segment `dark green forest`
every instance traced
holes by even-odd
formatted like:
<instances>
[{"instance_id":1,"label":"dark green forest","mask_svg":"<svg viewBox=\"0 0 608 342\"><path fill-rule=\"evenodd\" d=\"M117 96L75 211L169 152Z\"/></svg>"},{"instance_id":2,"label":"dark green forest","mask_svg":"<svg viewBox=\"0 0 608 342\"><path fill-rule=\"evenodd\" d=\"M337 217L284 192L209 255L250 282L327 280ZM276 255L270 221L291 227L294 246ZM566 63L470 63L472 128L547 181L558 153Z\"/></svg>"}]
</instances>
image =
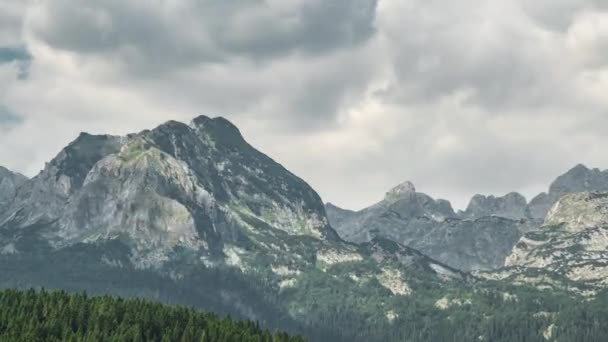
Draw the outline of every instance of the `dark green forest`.
<instances>
[{"instance_id":1,"label":"dark green forest","mask_svg":"<svg viewBox=\"0 0 608 342\"><path fill-rule=\"evenodd\" d=\"M133 341L256 342L303 342L305 338L289 336L285 333L268 331L251 321L237 321L183 307L166 305L141 299L125 299L107 296L90 296L86 294L69 294L63 291L5 290L0 293L0 342L69 341ZM507 342L558 341L563 342L595 342L608 341L608 295L602 292L593 300L583 300L565 297L558 298L548 293L521 291L516 291L518 300L506 303L493 291L478 294L474 300L475 306L464 305L444 310L435 310L421 297L404 301L404 309L400 318L391 324L371 325L346 312L330 311L314 318L356 340L381 341L480 341ZM334 338L322 338L318 341L334 341Z\"/></svg>"},{"instance_id":2,"label":"dark green forest","mask_svg":"<svg viewBox=\"0 0 608 342\"><path fill-rule=\"evenodd\" d=\"M63 291L34 291L3 290L0 294L0 341L6 342L65 341L69 342L84 341L111 341L212 342L304 342L303 338L291 337L284 333L264 330L251 321L236 321L211 314L198 312L188 308L168 306L139 299L124 299L106 296L100 297L91 297L84 294L69 294Z\"/></svg>"}]
</instances>

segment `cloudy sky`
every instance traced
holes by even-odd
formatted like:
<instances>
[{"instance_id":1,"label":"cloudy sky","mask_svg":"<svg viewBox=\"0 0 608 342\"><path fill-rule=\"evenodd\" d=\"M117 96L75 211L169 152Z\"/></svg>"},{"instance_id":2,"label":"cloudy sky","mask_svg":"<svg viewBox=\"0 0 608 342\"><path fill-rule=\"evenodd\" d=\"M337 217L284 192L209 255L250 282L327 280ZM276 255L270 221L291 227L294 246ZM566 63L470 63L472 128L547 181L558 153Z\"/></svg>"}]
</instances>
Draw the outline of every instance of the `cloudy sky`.
<instances>
[{"instance_id":1,"label":"cloudy sky","mask_svg":"<svg viewBox=\"0 0 608 342\"><path fill-rule=\"evenodd\" d=\"M456 207L464 207L473 193L503 194L514 189L530 196L547 188L550 181L576 163L608 169L608 2L602 0L325 0L0 0L0 164L31 176L80 132L121 134L155 126L169 119L188 121L197 114L223 115L238 125L249 141L312 184L326 200L348 208L360 208L379 200L390 187L411 179L420 191L452 200Z\"/></svg>"}]
</instances>

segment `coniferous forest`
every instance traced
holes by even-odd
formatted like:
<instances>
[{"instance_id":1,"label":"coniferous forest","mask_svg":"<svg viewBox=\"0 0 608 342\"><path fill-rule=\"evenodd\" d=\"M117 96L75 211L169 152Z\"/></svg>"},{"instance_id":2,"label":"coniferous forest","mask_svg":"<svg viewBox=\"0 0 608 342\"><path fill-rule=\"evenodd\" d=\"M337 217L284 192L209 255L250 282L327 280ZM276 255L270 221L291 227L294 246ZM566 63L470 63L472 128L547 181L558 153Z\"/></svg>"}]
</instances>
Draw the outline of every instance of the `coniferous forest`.
<instances>
[{"instance_id":1,"label":"coniferous forest","mask_svg":"<svg viewBox=\"0 0 608 342\"><path fill-rule=\"evenodd\" d=\"M251 321L234 321L228 318L220 318L216 315L198 312L188 308L167 306L139 299L123 299L106 296L102 297L90 297L85 294L69 294L63 291L54 292L30 290L26 291L6 290L0 293L0 341L9 342L64 341L68 342L109 341L212 342L303 342L303 338L291 337L284 333L264 330Z\"/></svg>"}]
</instances>

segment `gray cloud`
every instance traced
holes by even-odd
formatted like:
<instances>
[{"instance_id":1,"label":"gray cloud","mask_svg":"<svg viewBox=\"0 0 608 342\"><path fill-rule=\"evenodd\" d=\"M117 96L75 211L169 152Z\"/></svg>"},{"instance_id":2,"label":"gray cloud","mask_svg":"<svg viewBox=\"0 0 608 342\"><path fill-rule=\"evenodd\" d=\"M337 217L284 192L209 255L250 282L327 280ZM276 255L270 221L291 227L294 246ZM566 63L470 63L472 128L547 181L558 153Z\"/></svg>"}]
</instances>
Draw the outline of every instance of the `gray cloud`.
<instances>
[{"instance_id":1,"label":"gray cloud","mask_svg":"<svg viewBox=\"0 0 608 342\"><path fill-rule=\"evenodd\" d=\"M536 1L520 1L521 6L527 15L541 25L546 28L560 32L566 31L573 23L577 15L585 11L595 12L608 10L608 3L602 0L538 0Z\"/></svg>"},{"instance_id":2,"label":"gray cloud","mask_svg":"<svg viewBox=\"0 0 608 342\"><path fill-rule=\"evenodd\" d=\"M316 0L308 1L298 0L286 1L268 0L240 1L236 0L216 1L211 0L199 1L164 2L103 0L94 2L83 0L53 0L42 3L32 16L32 29L37 36L52 47L79 53L109 55L126 64L131 71L143 71L156 74L166 69L177 69L201 63L221 63L231 59L240 57L262 62L291 53L320 54L358 44L370 37L373 31L376 0L344 0L328 1Z\"/></svg>"},{"instance_id":3,"label":"gray cloud","mask_svg":"<svg viewBox=\"0 0 608 342\"><path fill-rule=\"evenodd\" d=\"M0 46L20 46L32 56L30 75L25 83L14 80L13 62L0 64L0 101L23 117L23 121L0 136L0 163L30 174L80 131L120 134L145 128L169 119L188 120L197 114L225 115L235 122L251 142L314 185L327 200L350 207L361 207L380 199L387 189L406 179L414 180L420 190L455 201L461 208L475 192L500 194L519 189L529 196L545 188L554 177L576 163L608 168L608 157L602 149L608 142L604 130L608 109L608 7L600 0L477 1L401 0L335 0L169 1L67 0L31 1L9 0L10 7L0 3L0 12L9 7L10 29L0 31Z\"/></svg>"},{"instance_id":4,"label":"gray cloud","mask_svg":"<svg viewBox=\"0 0 608 342\"><path fill-rule=\"evenodd\" d=\"M13 112L7 107L0 104L0 129L7 129L15 125L23 122L23 118Z\"/></svg>"},{"instance_id":5,"label":"gray cloud","mask_svg":"<svg viewBox=\"0 0 608 342\"><path fill-rule=\"evenodd\" d=\"M516 2L506 5L497 1L491 1L477 7L478 2L466 0L454 2L416 0L409 2L408 6L398 7L400 11L386 16L385 33L395 45L392 54L393 64L396 80L386 91L387 98L406 103L424 101L436 102L443 97L460 94L474 105L486 106L489 111L496 108L540 106L569 90L560 77L564 74L557 69L559 48L541 31L522 16Z\"/></svg>"},{"instance_id":6,"label":"gray cloud","mask_svg":"<svg viewBox=\"0 0 608 342\"><path fill-rule=\"evenodd\" d=\"M7 63L15 63L17 67L17 76L19 79L23 79L27 78L29 72L29 68L31 63L32 57L31 55L25 47L4 47L0 46L0 64Z\"/></svg>"}]
</instances>

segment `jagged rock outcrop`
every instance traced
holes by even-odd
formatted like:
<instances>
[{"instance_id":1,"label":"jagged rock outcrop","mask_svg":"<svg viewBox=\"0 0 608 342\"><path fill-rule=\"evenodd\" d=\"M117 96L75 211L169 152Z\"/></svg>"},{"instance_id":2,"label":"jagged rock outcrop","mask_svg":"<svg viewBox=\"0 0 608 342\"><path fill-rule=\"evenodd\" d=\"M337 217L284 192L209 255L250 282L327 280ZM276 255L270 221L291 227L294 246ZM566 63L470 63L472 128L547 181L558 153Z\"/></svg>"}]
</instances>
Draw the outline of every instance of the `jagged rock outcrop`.
<instances>
[{"instance_id":1,"label":"jagged rock outcrop","mask_svg":"<svg viewBox=\"0 0 608 342\"><path fill-rule=\"evenodd\" d=\"M5 168L0 166L0 211L9 204L14 198L17 192L17 189L27 181L28 179L24 176L18 173L15 173Z\"/></svg>"},{"instance_id":2,"label":"jagged rock outcrop","mask_svg":"<svg viewBox=\"0 0 608 342\"><path fill-rule=\"evenodd\" d=\"M602 171L596 168L590 169L580 163L564 174L558 177L550 186L548 193L541 193L530 201L529 207L529 211L532 217L537 219L544 220L548 212L559 199L565 194L581 192L604 192L608 191L608 170Z\"/></svg>"},{"instance_id":3,"label":"jagged rock outcrop","mask_svg":"<svg viewBox=\"0 0 608 342\"><path fill-rule=\"evenodd\" d=\"M341 237L347 241L362 242L371 240L372 236L371 232L376 228L378 219L388 218L389 220L381 223L390 225L393 220L398 227L402 221L418 220L425 221L442 221L456 216L449 202L444 200L436 200L423 193L416 192L414 185L410 182L405 182L387 192L383 200L372 206L357 212L348 211L332 205L326 208L331 224Z\"/></svg>"},{"instance_id":4,"label":"jagged rock outcrop","mask_svg":"<svg viewBox=\"0 0 608 342\"><path fill-rule=\"evenodd\" d=\"M376 237L386 238L414 248L454 268L466 271L481 269L487 270L502 267L513 246L523 233L533 228L534 223L526 220L514 220L496 216L484 216L473 219L462 219L457 217L448 201L436 200L425 194L417 192L409 181L389 191L384 200L375 205L357 212L353 212L338 208L333 205L327 207L327 212L330 222L340 236L348 241L359 243L369 241Z\"/></svg>"},{"instance_id":5,"label":"jagged rock outcrop","mask_svg":"<svg viewBox=\"0 0 608 342\"><path fill-rule=\"evenodd\" d=\"M501 197L478 195L476 195L472 198L465 211L460 214L462 218L476 219L481 217L494 216L502 217L515 220L531 218L527 205L527 201L525 197L519 193L513 192Z\"/></svg>"}]
</instances>

